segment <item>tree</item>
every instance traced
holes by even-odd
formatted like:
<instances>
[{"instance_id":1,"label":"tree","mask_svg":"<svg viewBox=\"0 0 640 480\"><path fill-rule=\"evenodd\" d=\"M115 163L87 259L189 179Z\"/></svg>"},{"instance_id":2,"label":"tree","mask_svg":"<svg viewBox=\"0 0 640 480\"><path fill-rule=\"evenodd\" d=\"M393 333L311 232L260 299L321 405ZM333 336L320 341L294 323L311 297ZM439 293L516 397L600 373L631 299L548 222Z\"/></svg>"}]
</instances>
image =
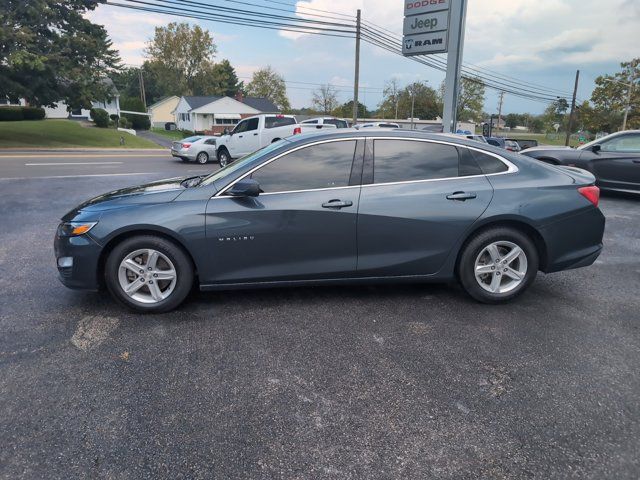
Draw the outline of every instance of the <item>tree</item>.
<instances>
[{"instance_id":1,"label":"tree","mask_svg":"<svg viewBox=\"0 0 640 480\"><path fill-rule=\"evenodd\" d=\"M381 117L386 118L392 118L397 119L399 106L400 94L401 90L397 79L393 78L386 83L383 92L383 98L379 106L379 112Z\"/></svg>"},{"instance_id":2,"label":"tree","mask_svg":"<svg viewBox=\"0 0 640 480\"><path fill-rule=\"evenodd\" d=\"M244 88L243 82L239 81L238 77L235 70L226 58L219 63L216 64L213 69L213 78L218 87L218 94L233 97Z\"/></svg>"},{"instance_id":3,"label":"tree","mask_svg":"<svg viewBox=\"0 0 640 480\"><path fill-rule=\"evenodd\" d=\"M436 91L425 83L419 82L414 82L400 91L398 105L398 118L408 118L411 116L412 94L414 97L414 105L413 114L414 118L425 119L435 119L442 111L440 99Z\"/></svg>"},{"instance_id":4,"label":"tree","mask_svg":"<svg viewBox=\"0 0 640 480\"><path fill-rule=\"evenodd\" d=\"M351 119L353 115L353 100L351 100L338 107L333 111L333 116L344 118ZM365 105L359 102L358 103L358 112L357 114L358 118L368 118L370 114Z\"/></svg>"},{"instance_id":5,"label":"tree","mask_svg":"<svg viewBox=\"0 0 640 480\"><path fill-rule=\"evenodd\" d=\"M145 52L149 63L149 69L163 81L165 92L175 95L192 95L197 93L196 88L200 86L203 76L211 73L213 66L213 60L217 51L213 38L209 32L196 25L192 27L187 23L179 23L173 22L164 27L156 27L154 37L147 45Z\"/></svg>"},{"instance_id":6,"label":"tree","mask_svg":"<svg viewBox=\"0 0 640 480\"><path fill-rule=\"evenodd\" d=\"M71 108L90 107L91 100L108 100L111 91L104 81L104 76L119 68L119 57L102 26L91 23L84 15L102 2L98 0L68 0L64 2L57 0L3 0L0 5L0 98L9 97L13 102L23 97L32 105L53 106L57 101L64 100Z\"/></svg>"},{"instance_id":7,"label":"tree","mask_svg":"<svg viewBox=\"0 0 640 480\"><path fill-rule=\"evenodd\" d=\"M485 85L481 80L474 78L462 77L460 87L457 109L457 115L458 121L466 121L470 120L474 122L481 122L483 118L482 114L485 98Z\"/></svg>"},{"instance_id":8,"label":"tree","mask_svg":"<svg viewBox=\"0 0 640 480\"><path fill-rule=\"evenodd\" d=\"M621 63L621 71L611 75L598 76L595 81L596 86L592 92L591 101L593 105L595 115L599 118L598 122L603 130L611 132L621 128L623 115L629 96L629 85L633 84L631 99L627 122L627 129L640 128L640 57L627 62Z\"/></svg>"},{"instance_id":9,"label":"tree","mask_svg":"<svg viewBox=\"0 0 640 480\"><path fill-rule=\"evenodd\" d=\"M312 106L324 114L329 114L338 107L339 103L338 104L337 91L331 84L320 85L318 89L313 92L312 99Z\"/></svg>"},{"instance_id":10,"label":"tree","mask_svg":"<svg viewBox=\"0 0 640 480\"><path fill-rule=\"evenodd\" d=\"M272 101L281 111L285 112L290 110L290 104L286 92L286 86L284 78L269 66L254 72L252 79L246 87L246 91L247 95L266 98Z\"/></svg>"},{"instance_id":11,"label":"tree","mask_svg":"<svg viewBox=\"0 0 640 480\"><path fill-rule=\"evenodd\" d=\"M141 99L137 97L120 97L120 105L122 110L137 112L147 112ZM126 113L121 115L131 123L133 129L138 130L148 130L150 127L150 121L149 117L145 115L127 114Z\"/></svg>"}]
</instances>

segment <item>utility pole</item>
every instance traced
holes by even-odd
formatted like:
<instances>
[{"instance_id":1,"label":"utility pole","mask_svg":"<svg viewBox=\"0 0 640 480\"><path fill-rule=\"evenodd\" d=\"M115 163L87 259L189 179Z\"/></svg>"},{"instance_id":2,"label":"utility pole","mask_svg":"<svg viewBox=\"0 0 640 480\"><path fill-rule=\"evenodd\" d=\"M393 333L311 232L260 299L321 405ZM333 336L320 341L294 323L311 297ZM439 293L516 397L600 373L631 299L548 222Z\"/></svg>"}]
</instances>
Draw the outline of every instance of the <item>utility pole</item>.
<instances>
[{"instance_id":1,"label":"utility pole","mask_svg":"<svg viewBox=\"0 0 640 480\"><path fill-rule=\"evenodd\" d=\"M502 91L501 90L500 95L498 111L498 120L497 129L499 133L499 131L501 120L501 115L503 104L504 96L504 92Z\"/></svg>"},{"instance_id":2,"label":"utility pole","mask_svg":"<svg viewBox=\"0 0 640 480\"><path fill-rule=\"evenodd\" d=\"M356 36L355 59L354 91L353 116L353 122L354 126L357 122L358 114L358 101L359 79L360 48L361 26L361 11L359 8L357 11L356 24Z\"/></svg>"},{"instance_id":3,"label":"utility pole","mask_svg":"<svg viewBox=\"0 0 640 480\"><path fill-rule=\"evenodd\" d=\"M631 107L631 102L632 92L634 85L635 76L632 73L630 83L628 86L627 99L626 106L623 119L622 131L626 130L627 121L628 117L628 113Z\"/></svg>"},{"instance_id":4,"label":"utility pole","mask_svg":"<svg viewBox=\"0 0 640 480\"><path fill-rule=\"evenodd\" d=\"M138 70L139 74L140 96L144 107L146 112L147 105L146 104L146 95L143 77L142 70L141 68Z\"/></svg>"},{"instance_id":5,"label":"utility pole","mask_svg":"<svg viewBox=\"0 0 640 480\"><path fill-rule=\"evenodd\" d=\"M415 94L415 86L414 84L411 88L411 130L415 129L414 128L414 114Z\"/></svg>"},{"instance_id":6,"label":"utility pole","mask_svg":"<svg viewBox=\"0 0 640 480\"><path fill-rule=\"evenodd\" d=\"M576 73L574 89L573 93L571 106L565 142L565 146L569 146L571 133L573 128L573 121L575 109L577 90L578 88L580 71L577 69Z\"/></svg>"}]
</instances>

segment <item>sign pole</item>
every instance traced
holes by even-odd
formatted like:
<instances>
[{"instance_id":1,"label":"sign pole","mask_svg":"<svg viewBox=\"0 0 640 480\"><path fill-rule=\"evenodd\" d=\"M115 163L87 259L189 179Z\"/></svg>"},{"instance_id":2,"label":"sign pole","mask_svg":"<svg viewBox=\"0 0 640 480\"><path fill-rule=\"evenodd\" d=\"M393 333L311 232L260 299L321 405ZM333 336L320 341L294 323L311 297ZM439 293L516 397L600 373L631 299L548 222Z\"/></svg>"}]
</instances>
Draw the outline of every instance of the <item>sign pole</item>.
<instances>
[{"instance_id":1,"label":"sign pole","mask_svg":"<svg viewBox=\"0 0 640 480\"><path fill-rule=\"evenodd\" d=\"M456 131L457 123L457 101L460 84L460 72L463 53L467 0L451 0L450 17L448 36L448 43L447 68L445 86L443 120L443 131L446 133L451 133Z\"/></svg>"},{"instance_id":2,"label":"sign pole","mask_svg":"<svg viewBox=\"0 0 640 480\"><path fill-rule=\"evenodd\" d=\"M356 25L356 35L355 58L354 88L353 119L352 117L353 125L357 125L358 115L358 106L359 98L358 100L359 86L359 74L360 52L361 23L361 11L360 9L357 10Z\"/></svg>"}]
</instances>

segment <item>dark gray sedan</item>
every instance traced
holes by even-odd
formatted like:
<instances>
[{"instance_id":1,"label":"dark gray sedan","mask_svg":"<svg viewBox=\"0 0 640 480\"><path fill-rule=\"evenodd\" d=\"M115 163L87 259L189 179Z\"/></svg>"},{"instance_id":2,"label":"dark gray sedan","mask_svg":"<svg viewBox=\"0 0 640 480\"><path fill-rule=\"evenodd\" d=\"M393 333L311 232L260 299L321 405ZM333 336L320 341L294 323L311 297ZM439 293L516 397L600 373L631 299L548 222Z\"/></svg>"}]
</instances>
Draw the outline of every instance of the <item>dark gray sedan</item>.
<instances>
[{"instance_id":1,"label":"dark gray sedan","mask_svg":"<svg viewBox=\"0 0 640 480\"><path fill-rule=\"evenodd\" d=\"M529 148L521 154L555 165L562 165L578 167L590 171L596 178L597 185L603 189L631 193L640 193L640 130L631 130L612 134L581 146L576 149L569 148L539 147Z\"/></svg>"},{"instance_id":2,"label":"dark gray sedan","mask_svg":"<svg viewBox=\"0 0 640 480\"><path fill-rule=\"evenodd\" d=\"M119 302L142 312L162 312L178 307L195 284L202 290L379 282L444 282L456 279L474 299L488 303L506 302L525 291L539 271L552 272L591 265L601 252L605 220L598 207L599 190L592 174L580 169L551 166L477 142L412 131L366 129L301 135L276 142L208 176L172 179L112 192L89 200L64 216L55 237L56 259L61 281L70 288L97 290L105 286Z\"/></svg>"}]
</instances>

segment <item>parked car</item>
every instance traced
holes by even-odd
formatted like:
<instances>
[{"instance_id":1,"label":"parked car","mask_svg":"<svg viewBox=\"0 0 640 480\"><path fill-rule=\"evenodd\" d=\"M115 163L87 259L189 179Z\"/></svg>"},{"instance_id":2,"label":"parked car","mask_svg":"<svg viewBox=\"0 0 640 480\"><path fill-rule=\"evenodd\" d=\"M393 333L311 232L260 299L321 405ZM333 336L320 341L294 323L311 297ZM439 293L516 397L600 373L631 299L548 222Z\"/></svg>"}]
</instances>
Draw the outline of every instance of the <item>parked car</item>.
<instances>
[{"instance_id":1,"label":"parked car","mask_svg":"<svg viewBox=\"0 0 640 480\"><path fill-rule=\"evenodd\" d=\"M365 128L393 128L398 129L400 128L399 124L391 122L371 122L367 123L354 125L356 126L354 128L358 129Z\"/></svg>"},{"instance_id":2,"label":"parked car","mask_svg":"<svg viewBox=\"0 0 640 480\"><path fill-rule=\"evenodd\" d=\"M346 120L333 117L319 117L317 118L310 119L299 122L302 125L314 125L320 129L328 125L332 125L337 128L349 128L349 124Z\"/></svg>"},{"instance_id":3,"label":"parked car","mask_svg":"<svg viewBox=\"0 0 640 480\"><path fill-rule=\"evenodd\" d=\"M539 144L538 140L532 139L524 139L508 138L507 140L513 141L517 143L519 146L521 150L523 150L534 147L537 147Z\"/></svg>"},{"instance_id":4,"label":"parked car","mask_svg":"<svg viewBox=\"0 0 640 480\"><path fill-rule=\"evenodd\" d=\"M596 177L597 185L603 189L634 193L640 193L640 129L615 133L598 139L574 149L567 147L547 147L543 146L530 148L522 152L522 154L554 165L562 165L581 168L590 172Z\"/></svg>"},{"instance_id":5,"label":"parked car","mask_svg":"<svg viewBox=\"0 0 640 480\"><path fill-rule=\"evenodd\" d=\"M216 144L217 148L216 155L222 168L234 159L239 158L256 151L265 146L284 138L301 133L316 128L312 125L304 125L298 124L296 118L291 115L273 115L263 114L244 119L237 123L232 131L217 138ZM329 129L336 129L334 125L327 124L324 128Z\"/></svg>"},{"instance_id":6,"label":"parked car","mask_svg":"<svg viewBox=\"0 0 640 480\"><path fill-rule=\"evenodd\" d=\"M509 151L516 152L520 152L521 149L517 142L507 139L500 137L490 137L488 138L482 137L486 139L486 143Z\"/></svg>"},{"instance_id":7,"label":"parked car","mask_svg":"<svg viewBox=\"0 0 640 480\"><path fill-rule=\"evenodd\" d=\"M205 164L211 159L216 159L216 137L210 136L202 136L198 135L186 138L182 140L172 142L171 151L172 156L180 158L184 162L195 161L201 164Z\"/></svg>"},{"instance_id":8,"label":"parked car","mask_svg":"<svg viewBox=\"0 0 640 480\"><path fill-rule=\"evenodd\" d=\"M554 167L477 142L415 131L366 129L361 131L339 130L294 136L270 145L210 175L160 181L107 193L81 204L63 217L55 238L55 255L61 281L70 288L95 290L104 286L124 305L143 312L162 312L178 307L196 283L201 290L383 282L445 282L458 279L466 292L480 302L503 303L525 292L540 270L547 273L591 265L601 252L605 219L598 207L599 190L591 173L576 168Z\"/></svg>"},{"instance_id":9,"label":"parked car","mask_svg":"<svg viewBox=\"0 0 640 480\"><path fill-rule=\"evenodd\" d=\"M455 135L460 135L470 140L476 141L477 142L486 144L487 140L484 136L480 135L472 134L457 134Z\"/></svg>"}]
</instances>

